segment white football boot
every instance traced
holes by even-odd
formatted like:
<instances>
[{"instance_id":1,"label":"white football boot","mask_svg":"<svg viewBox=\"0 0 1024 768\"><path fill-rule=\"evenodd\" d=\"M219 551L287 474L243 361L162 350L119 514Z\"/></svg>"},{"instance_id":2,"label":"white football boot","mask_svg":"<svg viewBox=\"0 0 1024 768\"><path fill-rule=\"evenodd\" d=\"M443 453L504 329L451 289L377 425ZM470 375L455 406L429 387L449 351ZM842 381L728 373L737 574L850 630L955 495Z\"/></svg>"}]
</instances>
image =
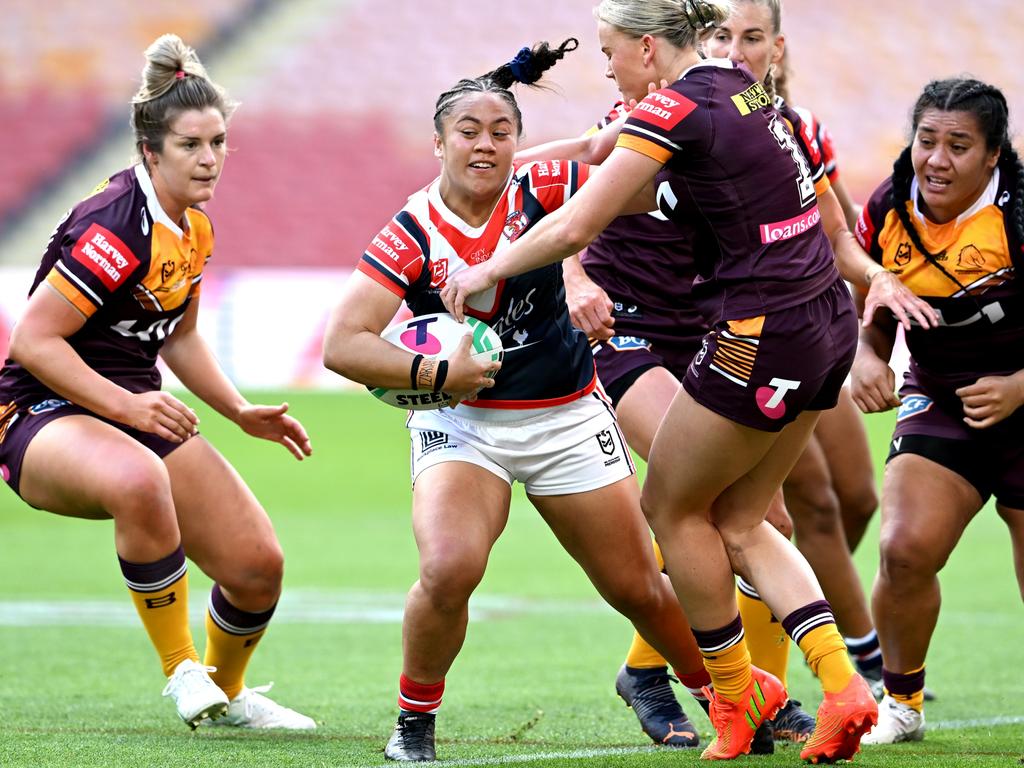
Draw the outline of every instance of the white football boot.
<instances>
[{"instance_id":1,"label":"white football boot","mask_svg":"<svg viewBox=\"0 0 1024 768\"><path fill-rule=\"evenodd\" d=\"M309 717L277 703L263 695L271 689L273 683L253 688L243 687L242 691L231 700L223 717L209 721L209 725L257 729L311 730L316 728L316 722Z\"/></svg>"},{"instance_id":2,"label":"white football boot","mask_svg":"<svg viewBox=\"0 0 1024 768\"><path fill-rule=\"evenodd\" d=\"M879 705L879 716L878 721L871 731L862 737L861 743L870 745L883 744L892 744L907 741L919 741L924 738L925 728L924 714L905 704L897 701L892 697L886 694Z\"/></svg>"},{"instance_id":3,"label":"white football boot","mask_svg":"<svg viewBox=\"0 0 1024 768\"><path fill-rule=\"evenodd\" d=\"M182 720L194 729L204 720L217 718L228 710L229 703L226 694L210 679L209 672L216 671L214 667L207 667L189 658L178 664L163 690L162 696L173 698L177 711Z\"/></svg>"}]
</instances>

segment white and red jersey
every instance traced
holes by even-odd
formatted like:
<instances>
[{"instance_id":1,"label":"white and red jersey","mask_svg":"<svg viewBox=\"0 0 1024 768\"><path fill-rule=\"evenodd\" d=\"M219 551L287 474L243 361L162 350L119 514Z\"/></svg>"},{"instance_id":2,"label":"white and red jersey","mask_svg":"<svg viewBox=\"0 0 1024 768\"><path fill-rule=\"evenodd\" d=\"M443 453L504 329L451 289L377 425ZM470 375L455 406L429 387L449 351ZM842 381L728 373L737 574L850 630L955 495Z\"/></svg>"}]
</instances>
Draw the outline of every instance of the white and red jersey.
<instances>
[{"instance_id":1,"label":"white and red jersey","mask_svg":"<svg viewBox=\"0 0 1024 768\"><path fill-rule=\"evenodd\" d=\"M588 175L588 166L568 161L531 162L513 169L506 187L487 223L473 228L445 206L436 181L410 198L402 210L374 237L356 268L406 301L414 316L446 311L438 294L450 274L487 260L505 248L546 215L561 207L580 187ZM541 408L570 402L592 391L596 385L594 363L585 335L572 326L567 310L560 262L501 281L488 291L469 297L465 312L488 323L502 339L506 360L493 388L483 390L476 401L465 405L481 408Z\"/></svg>"}]
</instances>

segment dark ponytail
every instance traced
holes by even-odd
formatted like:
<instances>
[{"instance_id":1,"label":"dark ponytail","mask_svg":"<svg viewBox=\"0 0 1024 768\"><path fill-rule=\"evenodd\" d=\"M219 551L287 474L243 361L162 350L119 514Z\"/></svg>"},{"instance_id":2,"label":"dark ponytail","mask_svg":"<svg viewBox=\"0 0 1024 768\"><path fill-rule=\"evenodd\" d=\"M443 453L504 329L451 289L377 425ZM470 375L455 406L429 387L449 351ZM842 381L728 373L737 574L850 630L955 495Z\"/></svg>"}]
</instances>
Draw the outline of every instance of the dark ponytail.
<instances>
[{"instance_id":1,"label":"dark ponytail","mask_svg":"<svg viewBox=\"0 0 1024 768\"><path fill-rule=\"evenodd\" d=\"M518 133L522 133L522 116L515 98L509 88L517 83L533 86L543 77L544 73L564 57L566 53L577 49L580 42L575 38L568 38L554 49L545 41L532 48L523 47L512 60L477 78L460 80L455 86L440 95L437 99L434 118L435 131L439 134L443 133L443 121L459 99L471 93L494 93L508 102L514 112Z\"/></svg>"}]
</instances>

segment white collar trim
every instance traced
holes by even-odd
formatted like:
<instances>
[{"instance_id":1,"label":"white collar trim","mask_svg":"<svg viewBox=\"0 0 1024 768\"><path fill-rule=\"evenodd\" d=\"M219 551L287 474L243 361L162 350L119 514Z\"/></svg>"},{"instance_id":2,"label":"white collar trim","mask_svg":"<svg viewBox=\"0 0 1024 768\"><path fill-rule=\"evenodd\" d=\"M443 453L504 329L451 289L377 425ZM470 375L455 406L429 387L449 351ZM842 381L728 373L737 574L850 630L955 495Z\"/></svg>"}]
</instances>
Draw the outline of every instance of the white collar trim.
<instances>
[{"instance_id":1,"label":"white collar trim","mask_svg":"<svg viewBox=\"0 0 1024 768\"><path fill-rule=\"evenodd\" d=\"M1000 179L1000 169L996 167L988 185L974 203L964 212L957 217L956 222L957 226L988 206L996 203ZM928 220L919 207L919 186L916 177L912 178L910 194L914 204L914 216L927 224Z\"/></svg>"},{"instance_id":2,"label":"white collar trim","mask_svg":"<svg viewBox=\"0 0 1024 768\"><path fill-rule=\"evenodd\" d=\"M161 206L151 179L144 165L140 163L134 166L135 175L146 198L149 211L154 221L162 224L170 230L180 239L185 235L185 230L178 224L173 221ZM188 217L186 212L183 219L187 231L188 225Z\"/></svg>"}]
</instances>

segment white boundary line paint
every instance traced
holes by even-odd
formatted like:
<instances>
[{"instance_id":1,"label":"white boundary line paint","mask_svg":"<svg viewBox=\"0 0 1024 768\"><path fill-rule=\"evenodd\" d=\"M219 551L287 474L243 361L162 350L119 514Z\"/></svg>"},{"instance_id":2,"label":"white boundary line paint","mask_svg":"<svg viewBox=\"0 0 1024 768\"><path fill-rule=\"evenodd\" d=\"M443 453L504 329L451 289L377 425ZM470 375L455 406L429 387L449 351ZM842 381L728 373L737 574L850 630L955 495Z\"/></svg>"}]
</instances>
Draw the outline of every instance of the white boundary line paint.
<instances>
[{"instance_id":1,"label":"white boundary line paint","mask_svg":"<svg viewBox=\"0 0 1024 768\"><path fill-rule=\"evenodd\" d=\"M495 766L521 764L549 760L575 760L596 758L610 756L640 754L664 751L652 746L628 747L580 750L572 750L561 752L543 752L471 759L439 760L434 764L441 767ZM1024 716L1000 716L989 718L928 722L926 728L930 730L953 730L961 728L985 727L1024 724ZM382 763L369 768L387 768L393 763ZM356 766L337 766L337 768L359 768ZM868 746L867 750L874 749Z\"/></svg>"},{"instance_id":2,"label":"white boundary line paint","mask_svg":"<svg viewBox=\"0 0 1024 768\"><path fill-rule=\"evenodd\" d=\"M275 624L401 624L406 594L368 591L290 590L283 595L274 619ZM113 599L53 600L0 600L0 627L89 626L121 627L138 625L137 613L127 596L123 600ZM471 598L470 609L473 621L485 621L520 615L551 615L568 616L612 614L611 608L597 598L590 600L560 600L493 595L482 595ZM190 595L190 619L201 622L205 613L206 593L194 589Z\"/></svg>"}]
</instances>

